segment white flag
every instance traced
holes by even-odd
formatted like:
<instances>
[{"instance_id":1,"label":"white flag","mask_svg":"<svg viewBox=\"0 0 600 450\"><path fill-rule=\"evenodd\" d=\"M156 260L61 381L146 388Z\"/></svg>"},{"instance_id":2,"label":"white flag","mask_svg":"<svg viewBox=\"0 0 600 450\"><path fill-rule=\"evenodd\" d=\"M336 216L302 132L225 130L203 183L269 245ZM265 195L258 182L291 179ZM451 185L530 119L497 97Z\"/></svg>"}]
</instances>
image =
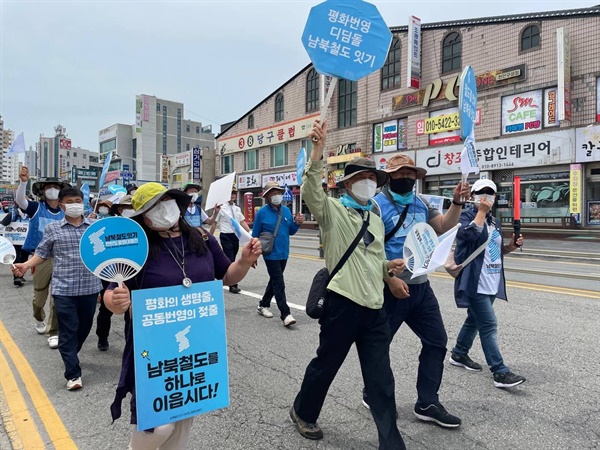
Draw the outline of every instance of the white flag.
<instances>
[{"instance_id":1,"label":"white flag","mask_svg":"<svg viewBox=\"0 0 600 450\"><path fill-rule=\"evenodd\" d=\"M25 153L26 151L23 133L22 133L17 136L17 137L12 144L8 152L7 151L7 156L18 153Z\"/></svg>"}]
</instances>

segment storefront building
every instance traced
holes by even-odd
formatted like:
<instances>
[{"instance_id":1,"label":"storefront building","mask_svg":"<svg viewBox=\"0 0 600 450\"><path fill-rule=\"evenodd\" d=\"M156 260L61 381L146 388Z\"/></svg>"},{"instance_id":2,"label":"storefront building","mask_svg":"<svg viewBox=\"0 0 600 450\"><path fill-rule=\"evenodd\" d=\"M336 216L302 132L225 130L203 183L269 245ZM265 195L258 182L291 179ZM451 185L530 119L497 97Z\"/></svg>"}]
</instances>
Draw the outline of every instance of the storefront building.
<instances>
[{"instance_id":1,"label":"storefront building","mask_svg":"<svg viewBox=\"0 0 600 450\"><path fill-rule=\"evenodd\" d=\"M497 215L507 222L513 219L513 176L521 177L522 222L524 226L583 227L600 226L600 32L600 6L590 8L423 24L413 17L409 26L392 27L393 38L385 65L382 69L356 82L340 79L327 114L329 127L324 178L329 194L337 197L343 192L335 186L346 162L356 156L370 156L382 169L393 154L406 152L429 174L417 188L425 194L449 197L460 176L460 155L463 147L459 135L458 100L461 71L469 64L475 71L478 97L475 136L480 174L469 179L488 177L499 185ZM285 179L285 174L295 173L295 161L301 147L310 148L307 137L312 121L317 116L327 88L327 80L319 76L310 64L240 119L227 127L217 138L220 151L217 172L224 174L235 170L240 178L256 174L262 185L271 177L281 177L296 191L293 179ZM261 186L245 188L258 194ZM299 210L297 195L294 200L294 212Z\"/></svg>"}]
</instances>

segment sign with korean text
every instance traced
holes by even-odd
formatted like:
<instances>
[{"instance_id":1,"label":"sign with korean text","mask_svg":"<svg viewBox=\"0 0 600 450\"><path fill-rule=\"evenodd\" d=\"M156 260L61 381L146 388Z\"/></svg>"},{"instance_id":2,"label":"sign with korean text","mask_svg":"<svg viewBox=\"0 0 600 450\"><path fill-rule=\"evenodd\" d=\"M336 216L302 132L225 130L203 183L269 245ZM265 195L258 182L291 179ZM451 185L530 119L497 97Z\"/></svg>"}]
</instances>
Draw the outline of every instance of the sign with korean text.
<instances>
[{"instance_id":1,"label":"sign with korean text","mask_svg":"<svg viewBox=\"0 0 600 450\"><path fill-rule=\"evenodd\" d=\"M169 176L168 169L168 156L166 155L161 155L161 182L164 183L168 183L168 174Z\"/></svg>"},{"instance_id":2,"label":"sign with korean text","mask_svg":"<svg viewBox=\"0 0 600 450\"><path fill-rule=\"evenodd\" d=\"M550 88L544 90L544 127L552 127L559 126L559 122L557 112L557 88Z\"/></svg>"},{"instance_id":3,"label":"sign with korean text","mask_svg":"<svg viewBox=\"0 0 600 450\"><path fill-rule=\"evenodd\" d=\"M194 182L199 182L201 179L201 152L200 148L195 147L192 151L192 178ZM212 150L207 150L210 151Z\"/></svg>"},{"instance_id":4,"label":"sign with korean text","mask_svg":"<svg viewBox=\"0 0 600 450\"><path fill-rule=\"evenodd\" d=\"M116 138L117 134L117 125L113 125L113 126L107 128L100 131L99 133L98 140L100 143Z\"/></svg>"},{"instance_id":5,"label":"sign with korean text","mask_svg":"<svg viewBox=\"0 0 600 450\"><path fill-rule=\"evenodd\" d=\"M237 181L237 189L262 188L262 176L259 172L254 174L239 175Z\"/></svg>"},{"instance_id":6,"label":"sign with korean text","mask_svg":"<svg viewBox=\"0 0 600 450\"><path fill-rule=\"evenodd\" d=\"M59 148L62 149L70 150L71 148L71 140L67 138L59 138Z\"/></svg>"},{"instance_id":7,"label":"sign with korean text","mask_svg":"<svg viewBox=\"0 0 600 450\"><path fill-rule=\"evenodd\" d=\"M12 222L0 231L0 236L3 236L5 238L15 246L19 245L23 245L28 232L29 226L29 219L25 219L27 220ZM0 221L1 219L4 217L0 217Z\"/></svg>"},{"instance_id":8,"label":"sign with korean text","mask_svg":"<svg viewBox=\"0 0 600 450\"><path fill-rule=\"evenodd\" d=\"M106 176L104 180L104 183L108 183L118 179L121 178L121 172L117 170L113 171L111 171L106 173Z\"/></svg>"},{"instance_id":9,"label":"sign with korean text","mask_svg":"<svg viewBox=\"0 0 600 450\"><path fill-rule=\"evenodd\" d=\"M136 96L136 133L141 133L142 121L142 101L141 96Z\"/></svg>"},{"instance_id":10,"label":"sign with korean text","mask_svg":"<svg viewBox=\"0 0 600 450\"><path fill-rule=\"evenodd\" d=\"M229 406L229 389L226 333L222 281L212 281L203 283L194 283L191 287L173 286L132 291L135 378L138 427L139 431L199 415Z\"/></svg>"},{"instance_id":11,"label":"sign with korean text","mask_svg":"<svg viewBox=\"0 0 600 450\"><path fill-rule=\"evenodd\" d=\"M477 90L475 76L473 68L470 66L466 66L463 71L460 78L459 97L460 133L461 139L465 140L473 131L476 119L477 101Z\"/></svg>"},{"instance_id":12,"label":"sign with korean text","mask_svg":"<svg viewBox=\"0 0 600 450\"><path fill-rule=\"evenodd\" d=\"M582 195L582 164L570 164L570 190L569 194L570 198L570 214L576 223L581 223L582 203L581 195Z\"/></svg>"},{"instance_id":13,"label":"sign with korean text","mask_svg":"<svg viewBox=\"0 0 600 450\"><path fill-rule=\"evenodd\" d=\"M577 128L575 134L576 136L575 143L576 141L575 162L579 163L588 162L600 161L600 123L599 125L589 126L590 127Z\"/></svg>"},{"instance_id":14,"label":"sign with korean text","mask_svg":"<svg viewBox=\"0 0 600 450\"><path fill-rule=\"evenodd\" d=\"M251 132L220 139L218 142L218 147L222 152L223 155L239 151L243 151L261 147L284 143L292 140L307 138L312 128L314 120L320 114L316 113L293 121L284 122L274 126L251 131Z\"/></svg>"},{"instance_id":15,"label":"sign with korean text","mask_svg":"<svg viewBox=\"0 0 600 450\"><path fill-rule=\"evenodd\" d=\"M294 186L298 185L297 180L297 175L295 171L294 172L290 172L274 174L267 174L262 176L262 187L266 186L267 182L271 181L275 181L281 186L287 185L290 186Z\"/></svg>"},{"instance_id":16,"label":"sign with korean text","mask_svg":"<svg viewBox=\"0 0 600 450\"><path fill-rule=\"evenodd\" d=\"M596 89L596 122L600 122L600 77L597 78Z\"/></svg>"},{"instance_id":17,"label":"sign with korean text","mask_svg":"<svg viewBox=\"0 0 600 450\"><path fill-rule=\"evenodd\" d=\"M174 160L175 168L180 167L188 166L190 165L191 155L191 151L186 151L188 152L179 153L175 155L174 156Z\"/></svg>"},{"instance_id":18,"label":"sign with korean text","mask_svg":"<svg viewBox=\"0 0 600 450\"><path fill-rule=\"evenodd\" d=\"M455 110L456 112L448 114L442 117L432 117L425 119L420 119L416 121L416 135L418 136L426 134L433 134L448 131L453 131L460 128L460 116L457 109L449 108L449 110ZM477 109L475 117L475 125L481 125L481 109ZM458 121L455 120L454 115L458 116Z\"/></svg>"},{"instance_id":19,"label":"sign with korean text","mask_svg":"<svg viewBox=\"0 0 600 450\"><path fill-rule=\"evenodd\" d=\"M392 38L391 32L375 6L362 0L329 0L312 7L302 37L302 42L317 72L326 75L356 81L381 68L385 62Z\"/></svg>"},{"instance_id":20,"label":"sign with korean text","mask_svg":"<svg viewBox=\"0 0 600 450\"><path fill-rule=\"evenodd\" d=\"M407 75L407 83L406 87L416 89L420 89L421 77L421 19L414 16L409 17L407 38L408 40L408 52Z\"/></svg>"},{"instance_id":21,"label":"sign with korean text","mask_svg":"<svg viewBox=\"0 0 600 450\"><path fill-rule=\"evenodd\" d=\"M402 154L408 155L414 162L415 158L415 151L406 151L408 152L386 153L379 155L373 155L372 158L375 161L377 170L383 170L387 168L388 161L393 157ZM342 172L343 174L343 169Z\"/></svg>"},{"instance_id":22,"label":"sign with korean text","mask_svg":"<svg viewBox=\"0 0 600 450\"><path fill-rule=\"evenodd\" d=\"M142 120L148 122L150 119L150 99L147 95L142 95L143 106L142 113Z\"/></svg>"},{"instance_id":23,"label":"sign with korean text","mask_svg":"<svg viewBox=\"0 0 600 450\"><path fill-rule=\"evenodd\" d=\"M513 169L513 168L542 166L552 164L567 164L573 162L574 154L573 144L574 140L574 130L561 130L547 133L518 137L514 137L488 141L478 142L476 151L479 170ZM425 168L429 175L435 175L453 173L460 173L461 153L463 149L462 145L421 149L416 152L416 165Z\"/></svg>"},{"instance_id":24,"label":"sign with korean text","mask_svg":"<svg viewBox=\"0 0 600 450\"><path fill-rule=\"evenodd\" d=\"M543 112L542 103L543 95L542 90L536 90L503 97L502 98L502 134L506 135L538 130L542 129Z\"/></svg>"},{"instance_id":25,"label":"sign with korean text","mask_svg":"<svg viewBox=\"0 0 600 450\"><path fill-rule=\"evenodd\" d=\"M429 145L435 145L446 144L456 142L460 142L460 128L458 112L457 106L436 111L430 113L430 119L437 127L438 123L441 127L440 131L429 135ZM441 131L446 125L450 125L451 131Z\"/></svg>"},{"instance_id":26,"label":"sign with korean text","mask_svg":"<svg viewBox=\"0 0 600 450\"><path fill-rule=\"evenodd\" d=\"M571 49L569 35L568 31L563 27L556 29L557 37L557 64L558 72L557 76L558 84L557 102L558 106L558 119L571 121L571 97L572 93L571 82Z\"/></svg>"}]
</instances>

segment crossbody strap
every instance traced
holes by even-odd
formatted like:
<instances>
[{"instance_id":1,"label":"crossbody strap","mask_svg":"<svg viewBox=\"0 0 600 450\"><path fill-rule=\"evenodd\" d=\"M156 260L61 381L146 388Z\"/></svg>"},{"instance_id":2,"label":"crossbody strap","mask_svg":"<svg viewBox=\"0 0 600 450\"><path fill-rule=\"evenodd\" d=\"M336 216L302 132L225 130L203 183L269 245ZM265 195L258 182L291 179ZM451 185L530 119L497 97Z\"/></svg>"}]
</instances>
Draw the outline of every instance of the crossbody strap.
<instances>
[{"instance_id":1,"label":"crossbody strap","mask_svg":"<svg viewBox=\"0 0 600 450\"><path fill-rule=\"evenodd\" d=\"M280 206L279 209L279 213L278 218L275 229L273 235L274 239L275 238L278 232L278 231L282 217L282 206Z\"/></svg>"},{"instance_id":2,"label":"crossbody strap","mask_svg":"<svg viewBox=\"0 0 600 450\"><path fill-rule=\"evenodd\" d=\"M384 242L388 242L395 234L402 225L406 218L408 210L408 205L406 205L404 209L401 213L389 191L385 187L384 192L387 197L394 206L396 210L400 215L399 220L391 231L385 235Z\"/></svg>"},{"instance_id":3,"label":"crossbody strap","mask_svg":"<svg viewBox=\"0 0 600 450\"><path fill-rule=\"evenodd\" d=\"M336 266L331 273L327 281L327 285L328 284L345 263L358 244L365 232L368 227L370 220L370 213L367 213L367 219L363 221L362 227L357 235L340 260Z\"/></svg>"},{"instance_id":4,"label":"crossbody strap","mask_svg":"<svg viewBox=\"0 0 600 450\"><path fill-rule=\"evenodd\" d=\"M460 264L464 267L463 268L468 264L482 252L488 245L491 239L492 233L492 227L487 226L488 232L488 237L484 243L479 247Z\"/></svg>"}]
</instances>

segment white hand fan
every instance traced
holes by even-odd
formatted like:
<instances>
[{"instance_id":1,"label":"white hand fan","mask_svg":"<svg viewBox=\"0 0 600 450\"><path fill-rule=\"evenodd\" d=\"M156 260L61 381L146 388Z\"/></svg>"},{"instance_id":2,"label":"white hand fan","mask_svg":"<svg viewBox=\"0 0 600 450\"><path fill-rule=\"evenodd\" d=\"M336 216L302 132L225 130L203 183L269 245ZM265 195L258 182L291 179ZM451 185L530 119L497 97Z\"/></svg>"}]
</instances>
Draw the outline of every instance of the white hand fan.
<instances>
[{"instance_id":1,"label":"white hand fan","mask_svg":"<svg viewBox=\"0 0 600 450\"><path fill-rule=\"evenodd\" d=\"M418 223L411 227L404 244L403 253L403 257L406 267L412 272L419 268L423 267L429 263L431 256L439 241L436 232L431 226L426 223Z\"/></svg>"},{"instance_id":2,"label":"white hand fan","mask_svg":"<svg viewBox=\"0 0 600 450\"><path fill-rule=\"evenodd\" d=\"M10 265L14 268L14 262L16 258L16 251L14 246L9 240L2 236L0 236L0 262L3 264Z\"/></svg>"},{"instance_id":3,"label":"white hand fan","mask_svg":"<svg viewBox=\"0 0 600 450\"><path fill-rule=\"evenodd\" d=\"M133 220L122 217L111 217L96 221L85 231L80 242L80 252L82 260L87 269L101 279L110 282L116 282L121 288L123 282L132 278L139 273L145 263L148 253L148 240L141 226Z\"/></svg>"}]
</instances>

